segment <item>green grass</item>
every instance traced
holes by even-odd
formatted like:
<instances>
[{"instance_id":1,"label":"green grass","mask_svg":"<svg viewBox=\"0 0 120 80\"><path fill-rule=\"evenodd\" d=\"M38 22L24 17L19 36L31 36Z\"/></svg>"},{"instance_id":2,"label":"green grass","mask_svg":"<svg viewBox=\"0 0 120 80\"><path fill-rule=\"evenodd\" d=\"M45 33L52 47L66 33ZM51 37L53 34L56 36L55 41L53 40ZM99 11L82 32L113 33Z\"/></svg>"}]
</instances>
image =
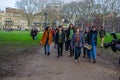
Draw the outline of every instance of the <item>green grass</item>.
<instances>
[{"instance_id":1,"label":"green grass","mask_svg":"<svg viewBox=\"0 0 120 80\"><path fill-rule=\"evenodd\" d=\"M41 33L39 33L36 41L33 41L31 36L30 38L30 32L28 31L14 31L10 32L0 31L0 47L7 46L7 45L20 46L22 47L26 46L30 46L39 44L39 41L41 37Z\"/></svg>"},{"instance_id":2,"label":"green grass","mask_svg":"<svg viewBox=\"0 0 120 80\"><path fill-rule=\"evenodd\" d=\"M31 37L30 36L30 32L28 31L14 31L10 32L0 31L0 48L4 46L11 46L9 45L16 46L20 46L24 47L25 46L29 46L38 45L41 37L41 33L39 33L36 41L33 41ZM112 37L111 35L107 33L107 37L106 35L104 43L105 42L111 42L113 38ZM120 33L117 33L117 36L120 40ZM99 34L98 37L98 46L100 43Z\"/></svg>"},{"instance_id":3,"label":"green grass","mask_svg":"<svg viewBox=\"0 0 120 80\"><path fill-rule=\"evenodd\" d=\"M105 37L104 42L110 42L114 39L113 38L108 32ZM98 34L98 45L100 45L100 39ZM120 33L117 33L117 36L119 40L120 38Z\"/></svg>"}]
</instances>

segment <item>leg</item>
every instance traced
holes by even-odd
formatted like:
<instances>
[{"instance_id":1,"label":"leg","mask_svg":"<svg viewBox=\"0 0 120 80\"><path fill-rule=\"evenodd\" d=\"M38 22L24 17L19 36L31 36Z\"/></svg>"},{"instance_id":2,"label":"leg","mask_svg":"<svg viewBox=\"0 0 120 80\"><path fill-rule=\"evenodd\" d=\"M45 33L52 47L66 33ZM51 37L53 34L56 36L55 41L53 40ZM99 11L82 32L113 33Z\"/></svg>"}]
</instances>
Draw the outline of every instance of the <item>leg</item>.
<instances>
[{"instance_id":1,"label":"leg","mask_svg":"<svg viewBox=\"0 0 120 80\"><path fill-rule=\"evenodd\" d=\"M86 50L88 49L84 48L83 49L83 58L87 57L86 56Z\"/></svg>"},{"instance_id":2,"label":"leg","mask_svg":"<svg viewBox=\"0 0 120 80\"><path fill-rule=\"evenodd\" d=\"M101 41L101 45L103 48L104 39L103 37Z\"/></svg>"},{"instance_id":3,"label":"leg","mask_svg":"<svg viewBox=\"0 0 120 80\"><path fill-rule=\"evenodd\" d=\"M61 57L60 56L60 44L58 42L57 46L58 54L57 58Z\"/></svg>"},{"instance_id":4,"label":"leg","mask_svg":"<svg viewBox=\"0 0 120 80\"><path fill-rule=\"evenodd\" d=\"M80 57L81 53L81 47L79 47L78 50L78 57Z\"/></svg>"},{"instance_id":5,"label":"leg","mask_svg":"<svg viewBox=\"0 0 120 80\"><path fill-rule=\"evenodd\" d=\"M65 51L68 51L67 45L67 41L65 41Z\"/></svg>"},{"instance_id":6,"label":"leg","mask_svg":"<svg viewBox=\"0 0 120 80\"><path fill-rule=\"evenodd\" d=\"M97 62L96 61L96 47L97 46L93 45L92 54L93 59L93 63Z\"/></svg>"},{"instance_id":7,"label":"leg","mask_svg":"<svg viewBox=\"0 0 120 80\"><path fill-rule=\"evenodd\" d=\"M63 53L63 43L61 43L61 56L63 56L62 51Z\"/></svg>"},{"instance_id":8,"label":"leg","mask_svg":"<svg viewBox=\"0 0 120 80\"><path fill-rule=\"evenodd\" d=\"M46 49L46 43L44 46L45 56L47 54Z\"/></svg>"},{"instance_id":9,"label":"leg","mask_svg":"<svg viewBox=\"0 0 120 80\"><path fill-rule=\"evenodd\" d=\"M79 52L77 46L75 49L75 60L78 60L78 56Z\"/></svg>"},{"instance_id":10,"label":"leg","mask_svg":"<svg viewBox=\"0 0 120 80\"><path fill-rule=\"evenodd\" d=\"M48 57L50 54L50 45L47 45L48 53Z\"/></svg>"}]
</instances>

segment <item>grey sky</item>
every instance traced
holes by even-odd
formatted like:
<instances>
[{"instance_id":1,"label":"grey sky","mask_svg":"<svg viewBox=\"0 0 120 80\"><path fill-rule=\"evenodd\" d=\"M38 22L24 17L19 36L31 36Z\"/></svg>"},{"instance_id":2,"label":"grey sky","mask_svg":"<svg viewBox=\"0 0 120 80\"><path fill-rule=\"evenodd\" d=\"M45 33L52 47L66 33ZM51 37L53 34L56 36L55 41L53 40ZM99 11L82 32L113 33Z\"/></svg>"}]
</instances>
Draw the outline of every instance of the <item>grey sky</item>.
<instances>
[{"instance_id":1,"label":"grey sky","mask_svg":"<svg viewBox=\"0 0 120 80\"><path fill-rule=\"evenodd\" d=\"M10 7L14 8L15 6L16 1L19 1L17 0L0 0L0 8L1 10L5 10L6 7ZM65 2L74 1L79 1L77 0L64 0Z\"/></svg>"}]
</instances>

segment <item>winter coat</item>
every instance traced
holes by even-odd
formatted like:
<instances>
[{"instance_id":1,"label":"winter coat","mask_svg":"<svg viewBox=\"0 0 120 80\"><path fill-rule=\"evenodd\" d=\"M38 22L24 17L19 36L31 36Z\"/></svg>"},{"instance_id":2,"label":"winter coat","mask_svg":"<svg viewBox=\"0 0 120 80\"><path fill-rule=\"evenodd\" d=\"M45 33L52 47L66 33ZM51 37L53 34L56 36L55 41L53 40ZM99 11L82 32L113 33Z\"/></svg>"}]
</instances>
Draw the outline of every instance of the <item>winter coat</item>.
<instances>
[{"instance_id":1,"label":"winter coat","mask_svg":"<svg viewBox=\"0 0 120 80\"><path fill-rule=\"evenodd\" d=\"M83 39L84 41L83 37L83 33L81 32L79 35L79 39L80 37L79 42L79 47L82 47L84 43ZM77 46L75 46L75 41L76 33L74 33L72 37L72 39L70 45L71 45L73 49Z\"/></svg>"},{"instance_id":2,"label":"winter coat","mask_svg":"<svg viewBox=\"0 0 120 80\"><path fill-rule=\"evenodd\" d=\"M93 33L95 35L94 39L95 43L96 46L97 44L97 31L95 31L91 30L88 34L88 44L91 45L92 45L92 41L93 43L92 39Z\"/></svg>"},{"instance_id":3,"label":"winter coat","mask_svg":"<svg viewBox=\"0 0 120 80\"><path fill-rule=\"evenodd\" d=\"M41 44L44 45L47 43L45 42L48 41L48 45L50 45L52 42L52 33L53 32L49 31L49 35L48 36L48 31L44 31L43 36L42 34ZM49 40L47 40L47 39L48 39Z\"/></svg>"},{"instance_id":4,"label":"winter coat","mask_svg":"<svg viewBox=\"0 0 120 80\"><path fill-rule=\"evenodd\" d=\"M55 36L55 43L58 44L59 42L59 32L57 32ZM65 35L63 30L62 32L62 36L61 34L62 40L62 44L65 40Z\"/></svg>"}]
</instances>

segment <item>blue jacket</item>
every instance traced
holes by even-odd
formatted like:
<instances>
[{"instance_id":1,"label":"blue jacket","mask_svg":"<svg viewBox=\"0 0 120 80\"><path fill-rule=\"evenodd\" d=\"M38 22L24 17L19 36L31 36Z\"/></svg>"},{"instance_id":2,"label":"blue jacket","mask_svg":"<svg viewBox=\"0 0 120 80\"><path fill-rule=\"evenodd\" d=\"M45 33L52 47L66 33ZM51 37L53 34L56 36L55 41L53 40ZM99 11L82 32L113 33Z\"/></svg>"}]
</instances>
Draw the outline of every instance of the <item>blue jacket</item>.
<instances>
[{"instance_id":1,"label":"blue jacket","mask_svg":"<svg viewBox=\"0 0 120 80\"><path fill-rule=\"evenodd\" d=\"M75 40L76 34L74 33L72 37L71 43L70 44L72 47L73 50L76 46L75 45ZM79 36L80 36L79 43L80 41L79 46L80 47L82 47L84 43L83 39L84 40L82 31Z\"/></svg>"},{"instance_id":2,"label":"blue jacket","mask_svg":"<svg viewBox=\"0 0 120 80\"><path fill-rule=\"evenodd\" d=\"M95 31L91 30L88 35L88 44L91 45L92 45L93 41L92 40L96 41L95 42L95 45L97 45L97 31ZM95 35L94 39L92 39L93 35Z\"/></svg>"}]
</instances>

